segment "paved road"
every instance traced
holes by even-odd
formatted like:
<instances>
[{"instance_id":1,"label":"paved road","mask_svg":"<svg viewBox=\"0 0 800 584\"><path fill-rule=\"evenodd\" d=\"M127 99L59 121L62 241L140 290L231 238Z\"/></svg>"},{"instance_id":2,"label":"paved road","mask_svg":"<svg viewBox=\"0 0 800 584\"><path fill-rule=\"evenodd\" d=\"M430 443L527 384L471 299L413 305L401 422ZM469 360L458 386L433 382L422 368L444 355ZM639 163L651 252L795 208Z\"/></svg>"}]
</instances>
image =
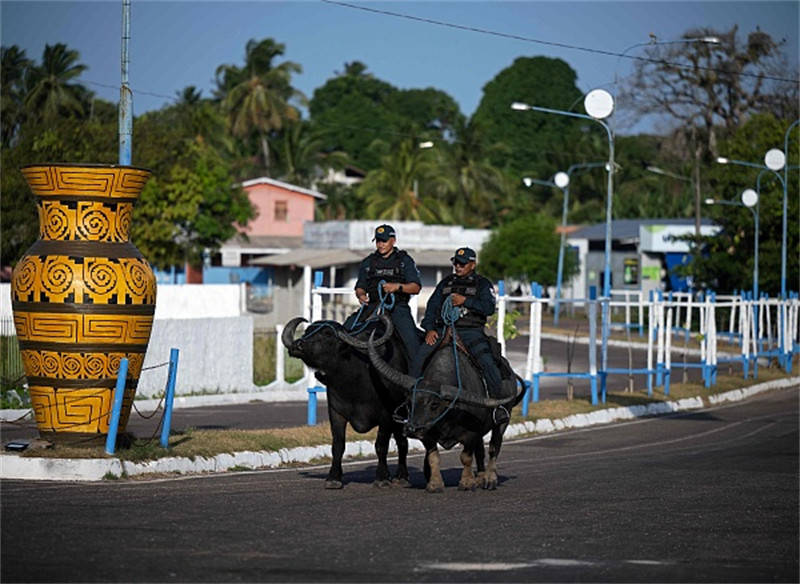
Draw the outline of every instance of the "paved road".
<instances>
[{"instance_id":1,"label":"paved road","mask_svg":"<svg viewBox=\"0 0 800 584\"><path fill-rule=\"evenodd\" d=\"M701 411L506 442L500 460L501 483L497 491L458 492L458 451L446 452L445 494L434 495L424 492L420 457L412 457L412 489L374 489L374 459L348 463L343 491L325 491L323 466L174 479L77 484L2 480L1 570L3 582L582 582L798 582L798 390L765 393L748 401Z\"/></svg>"},{"instance_id":2,"label":"paved road","mask_svg":"<svg viewBox=\"0 0 800 584\"><path fill-rule=\"evenodd\" d=\"M190 427L201 429L251 429L270 428L305 425L307 421L307 401L286 403L276 402L253 402L238 404L174 409L171 428L177 432ZM549 371L568 371L568 356L570 348L568 343L554 340L543 340L542 352ZM133 410L126 429L140 438L158 437L161 412L149 418ZM0 422L0 442L5 443L12 440L36 438L39 433L33 420L24 420L16 423ZM524 375L528 336L521 336L508 342L509 357L519 375ZM563 399L567 396L566 378L542 378L540 390L540 399ZM627 348L609 347L609 366L613 368L628 368L629 353ZM588 371L588 349L584 346L575 347L571 371ZM628 375L609 375L608 391L622 391L628 386ZM575 379L574 385L575 396L590 395L589 380ZM634 367L641 368L645 366L645 353L640 348L632 351ZM680 381L683 374L683 367L676 356L672 374L673 383ZM327 421L328 417L326 403L320 400L317 411L317 421ZM688 377L694 381L702 380L699 368L687 369ZM634 375L635 388L642 389L646 387L646 378L642 375ZM741 374L741 366L737 364L732 366L734 373Z\"/></svg>"}]
</instances>

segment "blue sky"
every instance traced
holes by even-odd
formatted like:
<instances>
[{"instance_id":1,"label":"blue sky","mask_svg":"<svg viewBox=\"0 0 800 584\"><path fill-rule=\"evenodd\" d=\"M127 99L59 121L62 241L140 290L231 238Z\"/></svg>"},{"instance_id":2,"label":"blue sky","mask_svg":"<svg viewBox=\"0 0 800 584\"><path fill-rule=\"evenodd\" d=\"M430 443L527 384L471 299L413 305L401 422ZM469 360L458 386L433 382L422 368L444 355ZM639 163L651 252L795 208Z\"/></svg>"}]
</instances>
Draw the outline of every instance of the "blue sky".
<instances>
[{"instance_id":1,"label":"blue sky","mask_svg":"<svg viewBox=\"0 0 800 584\"><path fill-rule=\"evenodd\" d=\"M300 64L304 72L294 77L294 85L308 96L351 61L362 61L375 76L401 89L433 87L449 93L469 116L481 100L483 86L518 57L543 55L563 59L577 72L579 89L610 88L616 69L621 78L631 69L630 60L617 56L633 45L647 42L653 33L660 41L675 40L690 29L708 27L724 31L737 24L742 39L757 26L775 38L787 40L787 55L796 66L800 44L800 1L605 2L486 1L348 2L370 11L317 0L229 2L132 0L130 81L134 91L134 114L162 107L186 86L193 85L210 97L216 68L222 64L243 65L246 41L270 37L286 46L284 58ZM55 2L0 0L1 41L4 46L17 45L38 62L45 44L62 42L81 53L81 61L89 67L80 80L103 98L116 103L119 93L122 1ZM637 47L626 54L633 56L645 54ZM401 13L407 17L378 13L373 10ZM467 28L477 28L497 34L481 33Z\"/></svg>"}]
</instances>

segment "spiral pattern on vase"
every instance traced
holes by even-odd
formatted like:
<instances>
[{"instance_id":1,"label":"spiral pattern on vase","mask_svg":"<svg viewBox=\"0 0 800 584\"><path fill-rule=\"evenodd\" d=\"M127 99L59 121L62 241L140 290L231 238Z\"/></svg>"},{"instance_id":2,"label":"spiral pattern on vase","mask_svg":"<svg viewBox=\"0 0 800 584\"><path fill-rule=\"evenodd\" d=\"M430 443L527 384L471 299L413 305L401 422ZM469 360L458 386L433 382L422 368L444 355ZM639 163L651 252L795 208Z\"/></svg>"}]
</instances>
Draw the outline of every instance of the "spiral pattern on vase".
<instances>
[{"instance_id":1,"label":"spiral pattern on vase","mask_svg":"<svg viewBox=\"0 0 800 584\"><path fill-rule=\"evenodd\" d=\"M130 167L77 165L34 165L22 169L37 200L40 223L40 238L17 264L12 277L12 300L15 324L35 416L40 432L107 433L113 394L121 359L126 358L129 362L119 429L124 431L145 357L155 310L155 277L149 265L130 241L130 229L134 204L150 172Z\"/></svg>"},{"instance_id":2,"label":"spiral pattern on vase","mask_svg":"<svg viewBox=\"0 0 800 584\"><path fill-rule=\"evenodd\" d=\"M57 256L47 258L43 263L42 267L41 280L43 290L51 300L58 300L63 301L63 298L68 292L72 286L75 273L67 258Z\"/></svg>"},{"instance_id":3,"label":"spiral pattern on vase","mask_svg":"<svg viewBox=\"0 0 800 584\"><path fill-rule=\"evenodd\" d=\"M86 258L83 271L84 284L90 293L99 297L104 297L115 289L119 280L119 275L115 266L106 259L94 258ZM100 300L100 298L95 298L94 301Z\"/></svg>"},{"instance_id":4,"label":"spiral pattern on vase","mask_svg":"<svg viewBox=\"0 0 800 584\"><path fill-rule=\"evenodd\" d=\"M111 209L103 205L97 204L82 204L78 206L77 215L77 239L95 241L111 241L118 240L114 233L112 220L113 216Z\"/></svg>"},{"instance_id":5,"label":"spiral pattern on vase","mask_svg":"<svg viewBox=\"0 0 800 584\"><path fill-rule=\"evenodd\" d=\"M36 285L37 271L37 263L32 257L24 257L17 265L14 270L12 276L12 287L17 298L26 298L32 294Z\"/></svg>"},{"instance_id":6,"label":"spiral pattern on vase","mask_svg":"<svg viewBox=\"0 0 800 584\"><path fill-rule=\"evenodd\" d=\"M72 239L72 227L73 223L70 220L68 209L63 206L53 202L46 202L39 205L40 223L40 236L42 239L55 240L65 240Z\"/></svg>"}]
</instances>

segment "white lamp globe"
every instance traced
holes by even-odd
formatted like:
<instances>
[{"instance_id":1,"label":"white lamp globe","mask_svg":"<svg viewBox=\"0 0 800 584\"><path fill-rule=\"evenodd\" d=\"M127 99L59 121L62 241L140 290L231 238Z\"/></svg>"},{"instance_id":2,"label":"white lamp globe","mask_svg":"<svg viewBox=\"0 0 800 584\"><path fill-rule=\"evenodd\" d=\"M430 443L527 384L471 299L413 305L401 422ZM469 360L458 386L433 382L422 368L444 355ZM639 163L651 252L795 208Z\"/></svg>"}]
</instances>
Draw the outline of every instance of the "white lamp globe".
<instances>
[{"instance_id":1,"label":"white lamp globe","mask_svg":"<svg viewBox=\"0 0 800 584\"><path fill-rule=\"evenodd\" d=\"M554 182L558 188L565 188L569 183L569 175L563 171L555 174L554 178Z\"/></svg>"},{"instance_id":2,"label":"white lamp globe","mask_svg":"<svg viewBox=\"0 0 800 584\"><path fill-rule=\"evenodd\" d=\"M614 102L610 93L602 89L595 89L588 93L584 100L584 105L585 109L590 116L599 120L607 118L613 112L614 106Z\"/></svg>"},{"instance_id":3,"label":"white lamp globe","mask_svg":"<svg viewBox=\"0 0 800 584\"><path fill-rule=\"evenodd\" d=\"M764 160L766 166L770 169L774 171L780 170L784 167L785 163L785 155L781 150L777 149L770 149L766 154Z\"/></svg>"},{"instance_id":4,"label":"white lamp globe","mask_svg":"<svg viewBox=\"0 0 800 584\"><path fill-rule=\"evenodd\" d=\"M744 205L751 208L755 206L758 202L758 195L755 190L751 189L747 189L741 193L741 200Z\"/></svg>"}]
</instances>

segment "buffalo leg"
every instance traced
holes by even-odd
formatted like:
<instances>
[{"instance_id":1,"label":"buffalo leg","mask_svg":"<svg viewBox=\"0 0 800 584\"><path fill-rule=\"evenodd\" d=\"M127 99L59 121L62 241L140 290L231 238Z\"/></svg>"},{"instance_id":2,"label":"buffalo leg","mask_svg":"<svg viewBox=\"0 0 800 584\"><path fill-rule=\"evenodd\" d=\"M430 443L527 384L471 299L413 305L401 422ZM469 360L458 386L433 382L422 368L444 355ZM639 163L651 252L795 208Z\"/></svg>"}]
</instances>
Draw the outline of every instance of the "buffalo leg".
<instances>
[{"instance_id":1,"label":"buffalo leg","mask_svg":"<svg viewBox=\"0 0 800 584\"><path fill-rule=\"evenodd\" d=\"M402 424L393 424L393 433L398 451L398 460L396 472L393 482L400 486L406 487L410 486L409 475L407 463L408 447L408 439L404 432Z\"/></svg>"},{"instance_id":2,"label":"buffalo leg","mask_svg":"<svg viewBox=\"0 0 800 584\"><path fill-rule=\"evenodd\" d=\"M444 483L441 473L440 460L440 456L435 442L431 445L426 445L426 459L428 460L430 468L430 478L425 489L431 493L440 493L444 491Z\"/></svg>"},{"instance_id":3,"label":"buffalo leg","mask_svg":"<svg viewBox=\"0 0 800 584\"><path fill-rule=\"evenodd\" d=\"M377 437L374 445L378 460L378 464L376 474L375 486L380 487L386 487L391 485L388 464L388 457L389 443L391 435L391 427L390 423L381 423L378 427Z\"/></svg>"},{"instance_id":4,"label":"buffalo leg","mask_svg":"<svg viewBox=\"0 0 800 584\"><path fill-rule=\"evenodd\" d=\"M331 427L332 441L332 461L330 469L325 485L325 489L341 489L343 485L342 479L343 475L342 466L342 460L345 448L346 419L332 408L329 403L328 407L329 419Z\"/></svg>"},{"instance_id":5,"label":"buffalo leg","mask_svg":"<svg viewBox=\"0 0 800 584\"><path fill-rule=\"evenodd\" d=\"M486 472L485 463L485 449L482 437L476 442L474 456L476 463L477 472L476 473L476 483L483 484Z\"/></svg>"},{"instance_id":6,"label":"buffalo leg","mask_svg":"<svg viewBox=\"0 0 800 584\"><path fill-rule=\"evenodd\" d=\"M472 467L473 461L473 454L471 445L465 445L460 455L460 460L462 464L462 475L458 487L459 491L475 490L476 486L475 477Z\"/></svg>"},{"instance_id":7,"label":"buffalo leg","mask_svg":"<svg viewBox=\"0 0 800 584\"><path fill-rule=\"evenodd\" d=\"M489 446L489 461L486 476L483 482L483 488L493 490L497 488L498 483L497 466L497 462L502 444L503 436L503 431L505 430L506 424L499 426L493 426Z\"/></svg>"}]
</instances>

